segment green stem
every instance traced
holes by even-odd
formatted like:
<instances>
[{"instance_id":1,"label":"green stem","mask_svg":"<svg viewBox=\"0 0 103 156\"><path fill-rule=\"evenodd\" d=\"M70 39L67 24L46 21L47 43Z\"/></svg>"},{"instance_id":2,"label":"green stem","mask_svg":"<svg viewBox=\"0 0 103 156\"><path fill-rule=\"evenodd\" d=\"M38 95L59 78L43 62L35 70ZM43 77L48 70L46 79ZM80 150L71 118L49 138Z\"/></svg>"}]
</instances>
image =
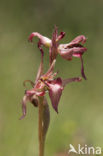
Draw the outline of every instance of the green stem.
<instances>
[{"instance_id":1,"label":"green stem","mask_svg":"<svg viewBox=\"0 0 103 156\"><path fill-rule=\"evenodd\" d=\"M43 111L44 107L43 109L44 106L43 105L44 97L40 97L39 100L39 113L38 111L39 115L39 156L44 156L44 148L45 138L43 132Z\"/></svg>"},{"instance_id":2,"label":"green stem","mask_svg":"<svg viewBox=\"0 0 103 156\"><path fill-rule=\"evenodd\" d=\"M44 156L44 152L45 140L46 136L50 121L50 114L49 107L47 101L45 97L39 97L39 101L38 103L39 109L39 113L38 111L39 115L39 156Z\"/></svg>"}]
</instances>

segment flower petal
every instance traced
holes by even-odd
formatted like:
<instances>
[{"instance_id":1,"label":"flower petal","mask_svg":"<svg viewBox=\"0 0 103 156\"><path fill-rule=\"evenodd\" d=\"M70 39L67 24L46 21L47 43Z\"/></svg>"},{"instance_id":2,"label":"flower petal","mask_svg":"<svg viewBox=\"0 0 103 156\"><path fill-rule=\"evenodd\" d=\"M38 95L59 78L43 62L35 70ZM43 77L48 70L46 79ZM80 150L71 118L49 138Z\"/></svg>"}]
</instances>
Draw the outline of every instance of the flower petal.
<instances>
[{"instance_id":1,"label":"flower petal","mask_svg":"<svg viewBox=\"0 0 103 156\"><path fill-rule=\"evenodd\" d=\"M22 103L22 111L23 115L21 116L20 120L24 118L26 115L26 104L29 99L30 98L25 95L23 98Z\"/></svg>"},{"instance_id":2,"label":"flower petal","mask_svg":"<svg viewBox=\"0 0 103 156\"><path fill-rule=\"evenodd\" d=\"M56 26L55 28L52 36L52 38L51 45L49 50L50 64L50 66L55 58L56 60L57 54L57 50L58 44L56 40L57 40L58 31Z\"/></svg>"},{"instance_id":3,"label":"flower petal","mask_svg":"<svg viewBox=\"0 0 103 156\"><path fill-rule=\"evenodd\" d=\"M87 48L83 47L76 47L72 48L73 50L73 56L76 57L81 57L81 54L82 56L84 52L87 51Z\"/></svg>"},{"instance_id":4,"label":"flower petal","mask_svg":"<svg viewBox=\"0 0 103 156\"><path fill-rule=\"evenodd\" d=\"M33 38L34 36L35 38L35 36L39 38L43 46L44 45L46 47L50 47L51 41L50 39L46 37L41 35L41 34L37 32L32 32L34 33L31 33L28 39L28 40L32 42Z\"/></svg>"},{"instance_id":5,"label":"flower petal","mask_svg":"<svg viewBox=\"0 0 103 156\"><path fill-rule=\"evenodd\" d=\"M74 39L71 41L69 45L79 44L81 42L83 45L85 43L87 39L86 38L84 35L79 35L81 36L78 36Z\"/></svg>"},{"instance_id":6,"label":"flower petal","mask_svg":"<svg viewBox=\"0 0 103 156\"><path fill-rule=\"evenodd\" d=\"M73 77L75 78L70 78L62 80L63 82L63 87L65 87L68 83L75 82L80 82L82 79L79 77Z\"/></svg>"},{"instance_id":7,"label":"flower petal","mask_svg":"<svg viewBox=\"0 0 103 156\"><path fill-rule=\"evenodd\" d=\"M42 74L43 74L43 58L44 54L43 50L38 43L38 46L41 52L41 61L37 74L35 82L36 84L37 82ZM40 42L39 41L39 43L40 43Z\"/></svg>"},{"instance_id":8,"label":"flower petal","mask_svg":"<svg viewBox=\"0 0 103 156\"><path fill-rule=\"evenodd\" d=\"M82 77L86 80L87 79L85 75L84 70L83 60L82 56L80 57L81 63L81 71Z\"/></svg>"},{"instance_id":9,"label":"flower petal","mask_svg":"<svg viewBox=\"0 0 103 156\"><path fill-rule=\"evenodd\" d=\"M44 96L43 107L44 105L43 116L43 130L44 138L46 135L47 131L49 127L50 121L50 112L48 103L46 98Z\"/></svg>"},{"instance_id":10,"label":"flower petal","mask_svg":"<svg viewBox=\"0 0 103 156\"><path fill-rule=\"evenodd\" d=\"M37 91L34 89L30 89L32 90L27 90L26 93L26 95L30 97L30 96L35 95L40 96L44 96L45 92L46 91Z\"/></svg>"},{"instance_id":11,"label":"flower petal","mask_svg":"<svg viewBox=\"0 0 103 156\"><path fill-rule=\"evenodd\" d=\"M80 57L87 49L87 48L81 46L79 47L73 47L71 48L67 45L69 44L61 44L61 46L60 44L58 48L58 52L64 59L68 60L72 60L72 56L76 57Z\"/></svg>"},{"instance_id":12,"label":"flower petal","mask_svg":"<svg viewBox=\"0 0 103 156\"><path fill-rule=\"evenodd\" d=\"M61 40L65 35L65 32L61 32L59 36L58 36L56 40L57 42Z\"/></svg>"},{"instance_id":13,"label":"flower petal","mask_svg":"<svg viewBox=\"0 0 103 156\"><path fill-rule=\"evenodd\" d=\"M88 49L84 47L81 45L76 43L82 42L83 44L86 40L86 39L83 35L81 36L80 36L75 39L69 44L63 44L59 45L58 49L58 53L65 59L68 60L72 60L72 56L77 57L81 59L81 72L82 76L86 81L86 77L84 71L83 61L82 57L83 53Z\"/></svg>"},{"instance_id":14,"label":"flower petal","mask_svg":"<svg viewBox=\"0 0 103 156\"><path fill-rule=\"evenodd\" d=\"M58 114L58 105L60 98L62 94L63 87L62 86L62 82L61 78L57 78L57 79L51 82L49 82L47 83L49 88L49 94L52 104L53 107Z\"/></svg>"},{"instance_id":15,"label":"flower petal","mask_svg":"<svg viewBox=\"0 0 103 156\"><path fill-rule=\"evenodd\" d=\"M53 72L55 66L56 60L53 60L53 61L48 70L46 73L46 74L43 75L43 77L49 77Z\"/></svg>"},{"instance_id":16,"label":"flower petal","mask_svg":"<svg viewBox=\"0 0 103 156\"><path fill-rule=\"evenodd\" d=\"M63 58L67 60L72 60L73 50L71 49L65 49L64 50L63 45L59 45L58 50L58 52L62 57Z\"/></svg>"}]
</instances>

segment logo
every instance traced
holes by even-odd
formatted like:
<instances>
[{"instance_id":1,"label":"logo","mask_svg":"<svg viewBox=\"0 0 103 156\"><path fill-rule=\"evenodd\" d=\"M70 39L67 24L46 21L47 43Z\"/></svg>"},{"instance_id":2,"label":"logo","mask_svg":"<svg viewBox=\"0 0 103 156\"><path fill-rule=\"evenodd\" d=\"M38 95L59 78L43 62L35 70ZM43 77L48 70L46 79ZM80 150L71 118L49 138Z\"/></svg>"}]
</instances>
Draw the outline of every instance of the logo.
<instances>
[{"instance_id":1,"label":"logo","mask_svg":"<svg viewBox=\"0 0 103 156\"><path fill-rule=\"evenodd\" d=\"M80 155L86 154L91 155L92 154L96 155L94 154L99 155L103 154L102 153L101 147L91 147L93 146L89 147L85 144L84 146L81 146L79 143L77 148L76 150L72 144L70 144L69 147L70 147L68 153L69 155L69 153L82 154Z\"/></svg>"}]
</instances>

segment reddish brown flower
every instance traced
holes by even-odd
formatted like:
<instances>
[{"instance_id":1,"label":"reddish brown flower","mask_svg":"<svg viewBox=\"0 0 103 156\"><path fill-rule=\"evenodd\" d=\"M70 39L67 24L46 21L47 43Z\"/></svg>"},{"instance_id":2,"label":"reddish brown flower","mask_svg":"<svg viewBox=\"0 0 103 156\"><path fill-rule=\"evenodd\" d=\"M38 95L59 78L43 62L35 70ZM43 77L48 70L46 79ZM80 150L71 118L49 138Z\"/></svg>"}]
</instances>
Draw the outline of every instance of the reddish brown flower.
<instances>
[{"instance_id":1,"label":"reddish brown flower","mask_svg":"<svg viewBox=\"0 0 103 156\"><path fill-rule=\"evenodd\" d=\"M88 49L83 46L83 45L86 41L86 37L83 35L81 35L77 37L69 43L67 44L59 44L59 42L65 35L64 31L63 33L62 31L58 37L58 32L56 26L52 36L52 40L51 40L48 38L36 32L32 33L29 38L30 41L32 41L33 37L36 36L40 39L39 42L39 46L40 48L42 44L43 45L46 47L49 47L50 63L50 64L52 63L55 58L56 60L57 54L59 54L65 59L70 61L71 59L72 61L72 57L76 57L80 58L81 62L81 73L84 79L86 79L86 77L84 71L83 60L82 56L87 50Z\"/></svg>"},{"instance_id":2,"label":"reddish brown flower","mask_svg":"<svg viewBox=\"0 0 103 156\"><path fill-rule=\"evenodd\" d=\"M81 62L81 71L82 75L84 78L85 80L86 78L86 77L84 73L83 61L82 57L83 53L88 49L84 47L83 46L83 45L86 41L86 40L85 36L82 35L77 37L69 43L67 44L60 44L58 47L58 52L64 59L68 60L72 60L72 57L76 57L80 58ZM80 44L81 42L82 44Z\"/></svg>"},{"instance_id":3,"label":"reddish brown flower","mask_svg":"<svg viewBox=\"0 0 103 156\"><path fill-rule=\"evenodd\" d=\"M43 96L44 96L46 92L49 92L49 94L51 101L52 105L56 112L58 112L58 105L60 98L62 94L63 88L64 90L65 85L71 82L76 81L78 82L81 81L81 78L75 78L62 80L61 78L56 78L54 77L58 74L57 73L53 73L54 68L55 64L55 60L54 60L51 65L49 69L46 74L41 75L42 71L42 62L41 60L41 64L39 68L36 80L34 86L33 83L34 82L28 81L32 84L33 88L30 90L28 90L26 91L22 101L22 105L23 117L22 115L21 119L25 117L26 113L26 104L28 101L33 102L31 101L36 101L36 102L38 101L38 97Z\"/></svg>"}]
</instances>

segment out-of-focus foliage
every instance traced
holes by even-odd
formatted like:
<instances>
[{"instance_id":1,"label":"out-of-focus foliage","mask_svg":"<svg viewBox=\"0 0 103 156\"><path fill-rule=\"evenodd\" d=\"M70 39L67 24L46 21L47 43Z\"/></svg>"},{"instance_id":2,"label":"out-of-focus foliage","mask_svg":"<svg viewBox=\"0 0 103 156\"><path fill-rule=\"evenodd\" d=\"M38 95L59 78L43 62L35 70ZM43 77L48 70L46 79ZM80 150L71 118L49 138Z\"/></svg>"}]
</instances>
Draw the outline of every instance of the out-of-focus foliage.
<instances>
[{"instance_id":1,"label":"out-of-focus foliage","mask_svg":"<svg viewBox=\"0 0 103 156\"><path fill-rule=\"evenodd\" d=\"M38 119L38 110L28 103L28 112L26 117L23 121L18 120L21 115L21 100L24 92L24 88L21 83L26 79L34 80L40 60L40 53L36 45L37 39L35 39L33 45L27 42L27 38L31 32L36 31L41 33L46 36L51 37L54 25L58 25L59 31L65 31L66 35L62 42L65 43L70 41L79 34L84 34L88 39L86 46L88 47L88 51L84 56L85 72L88 78L88 80L81 83L74 83L67 86L64 91L59 106L59 112L58 116L53 110L49 99L48 100L50 105L51 115L51 121L46 143L46 156L52 156L60 151L68 150L70 143L76 146L80 143L90 145L103 147L103 89L102 85L103 81L103 69L102 71L103 63L103 17L102 19L103 11L103 0L42 0L14 0L5 1L7 0L1 0L0 3L0 154L3 156L11 155L9 156L38 156L38 135L37 131ZM76 76L80 76L80 63L79 59L74 59L70 62L64 60L58 55L56 69L59 70L59 75L64 78ZM47 69L48 61L48 52L45 48L45 69Z\"/></svg>"}]
</instances>

